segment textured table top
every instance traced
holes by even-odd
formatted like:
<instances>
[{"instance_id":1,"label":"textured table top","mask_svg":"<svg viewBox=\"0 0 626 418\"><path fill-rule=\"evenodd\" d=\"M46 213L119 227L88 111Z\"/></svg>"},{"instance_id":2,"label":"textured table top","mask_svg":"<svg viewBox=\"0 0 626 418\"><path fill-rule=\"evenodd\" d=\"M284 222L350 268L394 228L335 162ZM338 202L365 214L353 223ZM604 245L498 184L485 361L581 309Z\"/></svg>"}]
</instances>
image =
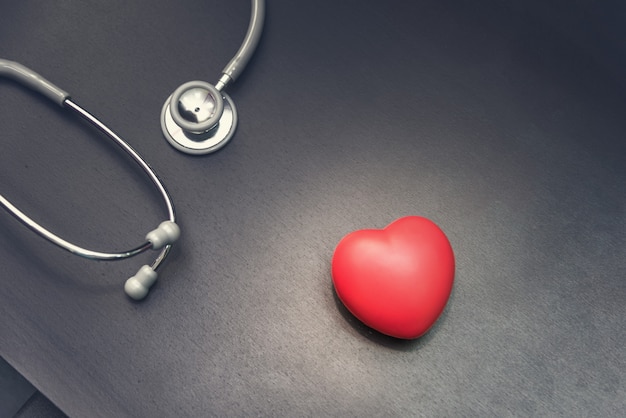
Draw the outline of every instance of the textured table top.
<instances>
[{"instance_id":1,"label":"textured table top","mask_svg":"<svg viewBox=\"0 0 626 418\"><path fill-rule=\"evenodd\" d=\"M0 354L69 416L348 415L502 416L515 415L616 416L625 412L626 218L626 107L624 6L619 2L571 2L357 1L268 1L266 30L251 65L229 91L239 110L240 124L232 143L214 155L193 158L171 149L160 133L159 114L165 98L181 83L196 79L215 81L243 38L249 19L249 1L67 1L59 2L7 2L0 13L0 57L21 62L70 92L75 100L127 139L155 168L173 195L183 233L149 298L137 304L121 291L125 279L150 257L112 263L81 260L43 241L6 214L0 217ZM132 246L166 216L156 193L130 161L74 116L8 80L0 80L2 148L0 163L1 193L30 215L69 240L104 251ZM340 238L355 229L382 227L405 214L432 218L447 233L457 257L455 287L443 316L426 336L414 341L395 340L368 329L346 311L333 292L329 261Z\"/></svg>"}]
</instances>

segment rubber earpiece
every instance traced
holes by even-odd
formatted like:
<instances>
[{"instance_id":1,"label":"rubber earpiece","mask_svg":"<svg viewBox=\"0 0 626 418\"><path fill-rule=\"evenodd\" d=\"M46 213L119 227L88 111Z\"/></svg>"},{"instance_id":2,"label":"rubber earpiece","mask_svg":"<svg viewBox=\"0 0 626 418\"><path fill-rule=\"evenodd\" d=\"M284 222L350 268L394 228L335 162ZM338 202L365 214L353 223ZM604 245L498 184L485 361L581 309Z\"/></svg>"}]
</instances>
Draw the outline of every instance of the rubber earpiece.
<instances>
[{"instance_id":1,"label":"rubber earpiece","mask_svg":"<svg viewBox=\"0 0 626 418\"><path fill-rule=\"evenodd\" d=\"M180 236L180 229L176 223L171 221L164 221L159 225L157 229L149 232L146 236L146 240L152 244L152 248L156 250L162 248L167 245L171 244L177 240Z\"/></svg>"},{"instance_id":2,"label":"rubber earpiece","mask_svg":"<svg viewBox=\"0 0 626 418\"><path fill-rule=\"evenodd\" d=\"M140 300L146 297L150 288L156 281L158 275L149 265L143 265L136 274L136 275L129 278L126 282L124 288L127 295L136 300Z\"/></svg>"}]
</instances>

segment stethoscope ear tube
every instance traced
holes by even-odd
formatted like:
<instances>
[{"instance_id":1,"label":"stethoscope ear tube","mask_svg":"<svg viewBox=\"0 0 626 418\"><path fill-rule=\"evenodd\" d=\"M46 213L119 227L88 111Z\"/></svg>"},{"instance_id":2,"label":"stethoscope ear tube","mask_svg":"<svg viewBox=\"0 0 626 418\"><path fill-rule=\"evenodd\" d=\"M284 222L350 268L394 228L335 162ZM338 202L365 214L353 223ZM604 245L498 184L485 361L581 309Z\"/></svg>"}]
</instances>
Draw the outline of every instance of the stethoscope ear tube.
<instances>
[{"instance_id":1,"label":"stethoscope ear tube","mask_svg":"<svg viewBox=\"0 0 626 418\"><path fill-rule=\"evenodd\" d=\"M125 141L95 117L68 98L69 94L48 81L33 71L16 62L0 59L0 76L7 76L39 92L61 106L67 108L76 113L99 130L129 155L143 170L153 183L163 198L168 214L168 220L164 221L155 229L147 234L144 243L130 250L117 252L105 252L89 250L69 242L48 230L27 216L0 194L0 205L27 227L50 242L65 250L85 258L97 260L117 260L127 258L144 252L150 249L160 250L159 254L151 265L142 267L139 273L128 280L125 288L127 295L134 299L141 299L146 296L149 288L156 279L156 270L165 259L170 251L171 245L180 237L180 231L176 221L172 198L155 172L139 154ZM133 285L140 282L141 286Z\"/></svg>"}]
</instances>

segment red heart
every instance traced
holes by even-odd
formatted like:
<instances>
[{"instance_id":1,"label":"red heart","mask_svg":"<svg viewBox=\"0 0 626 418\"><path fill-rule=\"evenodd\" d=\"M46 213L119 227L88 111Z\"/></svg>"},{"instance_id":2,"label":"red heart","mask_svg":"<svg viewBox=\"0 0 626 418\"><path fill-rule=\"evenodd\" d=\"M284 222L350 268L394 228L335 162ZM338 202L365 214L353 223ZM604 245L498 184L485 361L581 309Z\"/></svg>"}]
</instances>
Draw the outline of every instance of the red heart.
<instances>
[{"instance_id":1,"label":"red heart","mask_svg":"<svg viewBox=\"0 0 626 418\"><path fill-rule=\"evenodd\" d=\"M453 250L443 231L431 221L423 217L409 216L397 220L382 230L374 229L356 231L349 234L339 242L332 260L332 278L338 296L350 312L368 326L390 336L407 339L417 338L428 331L443 311L453 287L455 266Z\"/></svg>"}]
</instances>

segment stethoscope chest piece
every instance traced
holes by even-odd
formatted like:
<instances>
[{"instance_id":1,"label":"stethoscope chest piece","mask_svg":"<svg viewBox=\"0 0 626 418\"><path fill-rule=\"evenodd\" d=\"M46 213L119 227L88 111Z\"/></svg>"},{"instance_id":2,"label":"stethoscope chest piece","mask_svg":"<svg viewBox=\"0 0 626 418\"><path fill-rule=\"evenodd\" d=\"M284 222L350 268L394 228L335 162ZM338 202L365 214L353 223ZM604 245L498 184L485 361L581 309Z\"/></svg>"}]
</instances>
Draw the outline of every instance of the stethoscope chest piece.
<instances>
[{"instance_id":1,"label":"stethoscope chest piece","mask_svg":"<svg viewBox=\"0 0 626 418\"><path fill-rule=\"evenodd\" d=\"M190 154L207 154L218 150L227 144L235 132L237 121L237 113L233 102L227 94L207 82L199 81L191 81L182 85L166 100L161 113L161 127L166 140L177 150Z\"/></svg>"}]
</instances>

